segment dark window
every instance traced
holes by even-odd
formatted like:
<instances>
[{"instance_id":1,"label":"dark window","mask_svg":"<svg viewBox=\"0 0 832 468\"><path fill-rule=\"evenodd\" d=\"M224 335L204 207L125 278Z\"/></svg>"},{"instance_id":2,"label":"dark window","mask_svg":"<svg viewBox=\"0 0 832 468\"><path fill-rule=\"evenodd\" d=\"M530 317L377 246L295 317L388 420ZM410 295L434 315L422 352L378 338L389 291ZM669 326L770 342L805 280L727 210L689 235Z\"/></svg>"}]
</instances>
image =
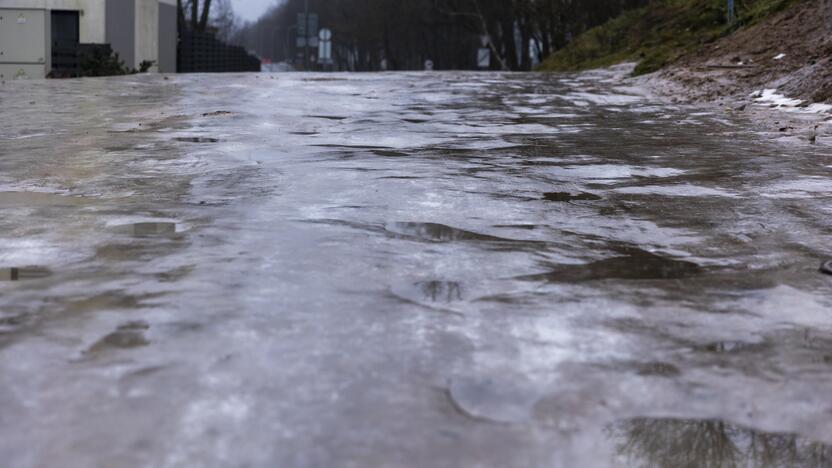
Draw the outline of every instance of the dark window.
<instances>
[{"instance_id":1,"label":"dark window","mask_svg":"<svg viewBox=\"0 0 832 468\"><path fill-rule=\"evenodd\" d=\"M53 76L77 76L79 66L78 61L79 35L79 12L75 11L51 11L51 44L52 68Z\"/></svg>"}]
</instances>

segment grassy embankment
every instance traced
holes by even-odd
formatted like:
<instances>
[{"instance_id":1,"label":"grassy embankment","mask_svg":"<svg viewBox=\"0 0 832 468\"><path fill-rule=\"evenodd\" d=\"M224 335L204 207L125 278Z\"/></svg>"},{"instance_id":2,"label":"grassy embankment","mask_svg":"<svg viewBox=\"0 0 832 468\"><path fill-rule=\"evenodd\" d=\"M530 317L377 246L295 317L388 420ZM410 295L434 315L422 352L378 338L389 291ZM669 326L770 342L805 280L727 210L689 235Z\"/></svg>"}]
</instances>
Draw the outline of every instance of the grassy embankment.
<instances>
[{"instance_id":1,"label":"grassy embankment","mask_svg":"<svg viewBox=\"0 0 832 468\"><path fill-rule=\"evenodd\" d=\"M626 12L620 16L579 36L570 45L548 57L540 67L541 71L572 71L603 67L627 61L638 61L634 74L638 75L656 71L673 62L685 53L694 51L703 44L710 43L742 27L752 25L764 18L803 0L737 0L737 20L733 26L726 25L726 0L653 0L649 6Z\"/></svg>"}]
</instances>

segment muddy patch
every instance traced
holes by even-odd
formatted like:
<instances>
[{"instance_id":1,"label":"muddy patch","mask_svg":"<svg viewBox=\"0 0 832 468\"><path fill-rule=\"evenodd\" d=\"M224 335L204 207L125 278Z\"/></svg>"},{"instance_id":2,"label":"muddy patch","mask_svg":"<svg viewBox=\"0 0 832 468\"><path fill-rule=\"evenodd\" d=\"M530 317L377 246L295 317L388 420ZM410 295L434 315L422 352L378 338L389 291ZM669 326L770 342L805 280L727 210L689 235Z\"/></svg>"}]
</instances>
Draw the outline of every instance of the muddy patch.
<instances>
[{"instance_id":1,"label":"muddy patch","mask_svg":"<svg viewBox=\"0 0 832 468\"><path fill-rule=\"evenodd\" d=\"M590 193L582 192L574 194L569 192L549 192L543 194L543 200L554 202L590 201L595 201L602 200L602 197Z\"/></svg>"},{"instance_id":2,"label":"muddy patch","mask_svg":"<svg viewBox=\"0 0 832 468\"><path fill-rule=\"evenodd\" d=\"M162 237L175 235L177 232L178 223L170 222L140 222L126 225L121 225L114 228L114 231L120 233L130 235L136 237Z\"/></svg>"},{"instance_id":3,"label":"muddy patch","mask_svg":"<svg viewBox=\"0 0 832 468\"><path fill-rule=\"evenodd\" d=\"M636 366L638 375L644 376L661 377L675 377L681 375L681 371L675 366L669 363L657 361L652 362L638 363Z\"/></svg>"},{"instance_id":4,"label":"muddy patch","mask_svg":"<svg viewBox=\"0 0 832 468\"><path fill-rule=\"evenodd\" d=\"M315 118L320 119L329 120L340 121L345 120L349 117L344 116L340 116L320 115L310 115L309 118Z\"/></svg>"},{"instance_id":5,"label":"muddy patch","mask_svg":"<svg viewBox=\"0 0 832 468\"><path fill-rule=\"evenodd\" d=\"M174 141L181 142L201 144L216 143L220 142L220 140L216 138L206 137L178 137L173 139Z\"/></svg>"},{"instance_id":6,"label":"muddy patch","mask_svg":"<svg viewBox=\"0 0 832 468\"><path fill-rule=\"evenodd\" d=\"M21 281L34 280L46 278L52 275L51 270L41 267L13 267L9 268L0 268L0 281Z\"/></svg>"},{"instance_id":7,"label":"muddy patch","mask_svg":"<svg viewBox=\"0 0 832 468\"><path fill-rule=\"evenodd\" d=\"M639 249L628 249L626 255L606 259L582 265L560 265L554 268L550 272L520 277L519 279L527 280L557 282L575 282L610 279L633 280L669 280L690 278L703 273L703 268L692 262L674 259Z\"/></svg>"},{"instance_id":8,"label":"muddy patch","mask_svg":"<svg viewBox=\"0 0 832 468\"><path fill-rule=\"evenodd\" d=\"M58 206L80 206L91 202L91 199L87 198L56 194L55 193L37 192L13 191L0 192L0 208L19 207Z\"/></svg>"},{"instance_id":9,"label":"muddy patch","mask_svg":"<svg viewBox=\"0 0 832 468\"><path fill-rule=\"evenodd\" d=\"M451 227L446 225L435 223L402 222L388 224L385 228L390 233L436 242L469 241L480 241L503 242L511 240Z\"/></svg>"},{"instance_id":10,"label":"muddy patch","mask_svg":"<svg viewBox=\"0 0 832 468\"><path fill-rule=\"evenodd\" d=\"M210 112L202 114L202 117L216 117L229 116L234 115L233 112L220 110L218 111Z\"/></svg>"},{"instance_id":11,"label":"muddy patch","mask_svg":"<svg viewBox=\"0 0 832 468\"><path fill-rule=\"evenodd\" d=\"M145 332L149 329L149 325L145 322L137 322L128 323L120 326L113 332L105 336L93 344L90 348L85 351L85 355L97 355L111 350L136 348L145 346L150 343L145 336Z\"/></svg>"}]
</instances>

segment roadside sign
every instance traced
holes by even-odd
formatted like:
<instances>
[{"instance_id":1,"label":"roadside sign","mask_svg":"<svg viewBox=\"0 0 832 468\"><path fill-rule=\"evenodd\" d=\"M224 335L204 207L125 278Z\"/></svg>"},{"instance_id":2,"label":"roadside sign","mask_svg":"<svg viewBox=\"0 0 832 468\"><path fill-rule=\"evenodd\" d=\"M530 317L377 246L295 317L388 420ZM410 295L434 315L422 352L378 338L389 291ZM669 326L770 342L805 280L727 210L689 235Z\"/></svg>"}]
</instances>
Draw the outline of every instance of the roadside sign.
<instances>
[{"instance_id":1,"label":"roadside sign","mask_svg":"<svg viewBox=\"0 0 832 468\"><path fill-rule=\"evenodd\" d=\"M318 60L320 64L328 65L332 63L332 30L325 28L319 31L318 36L319 41L318 48Z\"/></svg>"},{"instance_id":2,"label":"roadside sign","mask_svg":"<svg viewBox=\"0 0 832 468\"><path fill-rule=\"evenodd\" d=\"M327 64L331 62L332 54L332 41L321 41L318 50L318 54L319 62L322 63Z\"/></svg>"},{"instance_id":3,"label":"roadside sign","mask_svg":"<svg viewBox=\"0 0 832 468\"><path fill-rule=\"evenodd\" d=\"M479 49L478 50L478 57L477 59L478 67L482 69L486 69L490 68L491 64L491 52L489 48L484 47Z\"/></svg>"},{"instance_id":4,"label":"roadside sign","mask_svg":"<svg viewBox=\"0 0 832 468\"><path fill-rule=\"evenodd\" d=\"M315 13L309 13L308 23L306 20L306 15L303 13L298 13L297 18L297 30L299 36L311 36L315 34L314 32L318 30L318 15ZM309 34L307 34L307 24L309 29Z\"/></svg>"},{"instance_id":5,"label":"roadside sign","mask_svg":"<svg viewBox=\"0 0 832 468\"><path fill-rule=\"evenodd\" d=\"M296 47L301 48L306 47L307 43L307 38L300 36L296 37ZM309 37L308 39L309 47L314 48L319 46L319 39L316 37Z\"/></svg>"}]
</instances>

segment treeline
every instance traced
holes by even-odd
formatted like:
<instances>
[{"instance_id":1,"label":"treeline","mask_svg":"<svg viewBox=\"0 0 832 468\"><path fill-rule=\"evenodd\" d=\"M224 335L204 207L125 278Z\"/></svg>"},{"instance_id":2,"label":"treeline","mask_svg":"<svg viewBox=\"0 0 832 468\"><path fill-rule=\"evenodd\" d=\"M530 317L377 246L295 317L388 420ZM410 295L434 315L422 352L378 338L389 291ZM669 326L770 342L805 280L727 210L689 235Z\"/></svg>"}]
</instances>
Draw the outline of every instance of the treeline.
<instances>
[{"instance_id":1,"label":"treeline","mask_svg":"<svg viewBox=\"0 0 832 468\"><path fill-rule=\"evenodd\" d=\"M583 31L600 24L628 9L645 5L649 0L309 0L309 11L318 14L320 27L332 29L334 69L365 71L384 69L395 70L422 69L426 60L431 60L437 69L477 69L477 49L484 47L490 48L491 68L497 70L529 70L546 56L563 47ZM273 8L257 22L244 26L233 35L232 40L265 58L275 61L303 62L303 49L298 47L296 41L298 14L304 12L304 0L287 0Z\"/></svg>"}]
</instances>

